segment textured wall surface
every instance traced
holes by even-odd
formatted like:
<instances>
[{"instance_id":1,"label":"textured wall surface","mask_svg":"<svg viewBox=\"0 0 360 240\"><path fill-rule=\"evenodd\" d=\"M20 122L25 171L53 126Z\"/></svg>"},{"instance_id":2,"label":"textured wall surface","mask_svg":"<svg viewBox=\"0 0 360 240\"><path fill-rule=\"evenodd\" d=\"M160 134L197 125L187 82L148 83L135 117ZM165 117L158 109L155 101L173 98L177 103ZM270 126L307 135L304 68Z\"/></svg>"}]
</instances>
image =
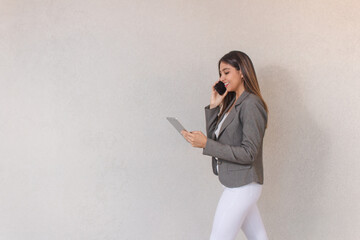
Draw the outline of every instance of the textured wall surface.
<instances>
[{"instance_id":1,"label":"textured wall surface","mask_svg":"<svg viewBox=\"0 0 360 240\"><path fill-rule=\"evenodd\" d=\"M264 142L264 187L258 203L269 238L278 240L359 239L360 208L359 204L360 136L360 67L360 3L354 0L254 1L137 1L94 0L90 1L2 0L0 6L0 240L11 240L75 240L122 239L205 240L209 238L213 217L223 188L211 168L211 157L202 155L202 149L194 148L179 135L167 121L166 116L175 116L190 130L205 131L204 105L209 104L211 86L218 79L217 60L231 50L243 50L253 61L263 96L269 107L269 123ZM241 230L237 239L246 239Z\"/></svg>"}]
</instances>

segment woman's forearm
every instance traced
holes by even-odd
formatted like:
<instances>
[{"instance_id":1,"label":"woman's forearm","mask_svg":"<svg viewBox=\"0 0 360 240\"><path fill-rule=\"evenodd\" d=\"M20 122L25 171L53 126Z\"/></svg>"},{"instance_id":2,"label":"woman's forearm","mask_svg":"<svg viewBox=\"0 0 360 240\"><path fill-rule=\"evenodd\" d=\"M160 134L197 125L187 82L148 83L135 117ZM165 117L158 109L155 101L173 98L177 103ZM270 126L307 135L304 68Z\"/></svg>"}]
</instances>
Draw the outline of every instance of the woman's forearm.
<instances>
[{"instance_id":1,"label":"woman's forearm","mask_svg":"<svg viewBox=\"0 0 360 240\"><path fill-rule=\"evenodd\" d=\"M207 136L207 137L211 138L212 135L215 130L216 124L218 118L218 114L220 110L220 107L210 108L210 105L208 105L204 108L205 110L206 130Z\"/></svg>"}]
</instances>

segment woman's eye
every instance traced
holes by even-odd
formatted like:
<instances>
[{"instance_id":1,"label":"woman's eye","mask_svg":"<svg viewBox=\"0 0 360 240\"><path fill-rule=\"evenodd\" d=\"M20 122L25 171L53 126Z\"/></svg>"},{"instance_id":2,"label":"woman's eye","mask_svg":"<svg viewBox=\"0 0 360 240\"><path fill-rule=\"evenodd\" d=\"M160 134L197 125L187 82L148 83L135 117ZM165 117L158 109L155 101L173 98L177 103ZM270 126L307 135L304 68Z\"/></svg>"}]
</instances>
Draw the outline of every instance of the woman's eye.
<instances>
[{"instance_id":1,"label":"woman's eye","mask_svg":"<svg viewBox=\"0 0 360 240\"><path fill-rule=\"evenodd\" d=\"M223 72L227 75L229 72L225 72L227 73ZM220 78L222 74L220 72Z\"/></svg>"}]
</instances>

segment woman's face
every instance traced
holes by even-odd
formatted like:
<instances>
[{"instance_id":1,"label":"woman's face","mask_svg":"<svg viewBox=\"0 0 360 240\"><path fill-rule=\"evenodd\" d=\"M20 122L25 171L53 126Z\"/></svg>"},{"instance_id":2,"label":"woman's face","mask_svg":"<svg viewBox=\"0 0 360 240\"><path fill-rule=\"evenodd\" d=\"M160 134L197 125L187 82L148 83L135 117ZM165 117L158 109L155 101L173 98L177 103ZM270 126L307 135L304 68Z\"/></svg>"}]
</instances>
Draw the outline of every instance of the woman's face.
<instances>
[{"instance_id":1,"label":"woman's face","mask_svg":"<svg viewBox=\"0 0 360 240\"><path fill-rule=\"evenodd\" d=\"M228 92L235 91L237 90L242 83L241 79L242 77L241 71L239 70L238 70L229 64L222 62L220 64L220 76L219 80L223 82L228 91Z\"/></svg>"}]
</instances>

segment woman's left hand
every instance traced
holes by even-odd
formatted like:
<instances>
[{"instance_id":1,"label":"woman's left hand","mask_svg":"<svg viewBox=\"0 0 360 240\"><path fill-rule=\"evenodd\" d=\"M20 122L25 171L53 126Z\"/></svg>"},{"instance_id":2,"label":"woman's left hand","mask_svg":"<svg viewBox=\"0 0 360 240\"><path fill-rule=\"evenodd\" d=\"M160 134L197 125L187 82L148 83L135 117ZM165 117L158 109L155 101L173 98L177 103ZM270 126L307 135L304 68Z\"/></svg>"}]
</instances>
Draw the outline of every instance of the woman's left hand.
<instances>
[{"instance_id":1,"label":"woman's left hand","mask_svg":"<svg viewBox=\"0 0 360 240\"><path fill-rule=\"evenodd\" d=\"M200 131L196 131L188 132L184 130L182 130L181 133L184 137L193 147L204 148L205 148L207 140L207 137Z\"/></svg>"}]
</instances>

